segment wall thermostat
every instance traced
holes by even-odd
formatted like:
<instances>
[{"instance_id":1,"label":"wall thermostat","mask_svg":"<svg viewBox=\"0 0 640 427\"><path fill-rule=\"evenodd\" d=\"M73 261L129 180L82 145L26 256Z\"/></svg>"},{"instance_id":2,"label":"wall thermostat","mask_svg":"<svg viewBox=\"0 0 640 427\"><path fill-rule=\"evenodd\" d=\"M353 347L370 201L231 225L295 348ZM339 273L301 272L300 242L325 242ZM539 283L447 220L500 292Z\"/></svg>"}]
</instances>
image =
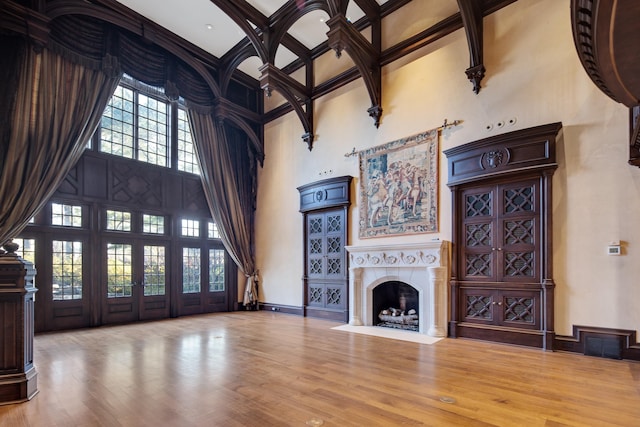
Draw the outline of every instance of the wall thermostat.
<instances>
[{"instance_id":1,"label":"wall thermostat","mask_svg":"<svg viewBox=\"0 0 640 427\"><path fill-rule=\"evenodd\" d=\"M607 248L607 254L610 255L615 255L613 256L621 255L621 246L619 245L609 245Z\"/></svg>"}]
</instances>

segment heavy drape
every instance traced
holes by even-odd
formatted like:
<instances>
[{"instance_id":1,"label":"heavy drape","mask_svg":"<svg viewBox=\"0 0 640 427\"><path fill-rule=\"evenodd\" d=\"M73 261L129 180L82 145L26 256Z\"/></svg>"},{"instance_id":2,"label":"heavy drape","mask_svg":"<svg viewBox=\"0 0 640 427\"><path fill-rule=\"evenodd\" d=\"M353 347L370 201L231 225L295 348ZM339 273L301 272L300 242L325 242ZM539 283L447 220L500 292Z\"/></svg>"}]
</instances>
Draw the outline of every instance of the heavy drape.
<instances>
[{"instance_id":1,"label":"heavy drape","mask_svg":"<svg viewBox=\"0 0 640 427\"><path fill-rule=\"evenodd\" d=\"M82 154L85 146L96 129L103 111L118 83L119 76L110 57L103 60L102 69L95 69L87 64L80 65L47 48L35 50L26 42L21 42L20 52L15 63L3 63L1 67L17 67L18 78L0 82L3 86L0 93L4 98L0 103L8 113L0 123L1 150L0 169L0 245L18 235L24 228L30 219L47 201ZM9 70L3 70L2 75L16 75ZM14 84L13 91L5 85Z\"/></svg>"},{"instance_id":2,"label":"heavy drape","mask_svg":"<svg viewBox=\"0 0 640 427\"><path fill-rule=\"evenodd\" d=\"M189 112L190 123L200 166L204 192L214 220L219 226L220 237L226 249L238 267L245 275L247 279L243 301L245 306L255 304L258 298L256 284L258 278L251 249L251 221L253 210L251 195L252 179L247 169L250 162L241 154L246 153L246 146L234 138L229 138L229 133L222 120L216 120L210 113L191 108ZM233 140L234 148L230 147Z\"/></svg>"}]
</instances>

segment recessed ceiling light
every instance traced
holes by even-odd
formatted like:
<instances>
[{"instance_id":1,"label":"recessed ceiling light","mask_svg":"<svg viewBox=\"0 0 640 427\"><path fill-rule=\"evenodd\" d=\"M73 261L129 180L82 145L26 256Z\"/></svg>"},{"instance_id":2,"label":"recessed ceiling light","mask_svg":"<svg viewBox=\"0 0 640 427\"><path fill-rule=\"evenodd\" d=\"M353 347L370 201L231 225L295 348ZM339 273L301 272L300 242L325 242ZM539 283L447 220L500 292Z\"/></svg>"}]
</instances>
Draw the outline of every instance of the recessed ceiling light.
<instances>
[{"instance_id":1,"label":"recessed ceiling light","mask_svg":"<svg viewBox=\"0 0 640 427\"><path fill-rule=\"evenodd\" d=\"M209 30L212 30L213 29L213 25L211 24L206 24L206 28Z\"/></svg>"}]
</instances>

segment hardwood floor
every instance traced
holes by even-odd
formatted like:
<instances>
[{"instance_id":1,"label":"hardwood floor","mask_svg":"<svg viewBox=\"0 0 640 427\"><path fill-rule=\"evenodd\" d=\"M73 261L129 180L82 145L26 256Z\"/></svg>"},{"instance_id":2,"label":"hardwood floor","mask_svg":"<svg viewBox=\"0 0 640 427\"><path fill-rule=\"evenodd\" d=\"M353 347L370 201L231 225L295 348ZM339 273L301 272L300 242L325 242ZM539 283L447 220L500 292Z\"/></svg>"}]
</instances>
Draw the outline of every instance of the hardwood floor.
<instances>
[{"instance_id":1,"label":"hardwood floor","mask_svg":"<svg viewBox=\"0 0 640 427\"><path fill-rule=\"evenodd\" d=\"M308 426L387 426L408 425L453 426L640 426L640 363L596 358L580 355L458 339L444 339L432 345L414 343L332 330L339 323L270 312L238 312L188 317L146 323L37 335L35 341L35 361L37 366L39 395L27 403L0 406L0 426Z\"/></svg>"}]
</instances>

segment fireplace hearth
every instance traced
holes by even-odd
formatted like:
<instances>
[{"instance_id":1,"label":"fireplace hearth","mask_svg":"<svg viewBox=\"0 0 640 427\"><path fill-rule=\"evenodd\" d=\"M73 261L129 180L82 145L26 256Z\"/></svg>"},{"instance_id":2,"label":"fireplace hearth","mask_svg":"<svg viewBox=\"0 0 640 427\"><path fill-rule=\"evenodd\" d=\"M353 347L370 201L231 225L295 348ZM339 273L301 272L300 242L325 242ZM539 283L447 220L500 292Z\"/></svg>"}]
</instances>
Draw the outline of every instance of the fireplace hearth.
<instances>
[{"instance_id":1,"label":"fireplace hearth","mask_svg":"<svg viewBox=\"0 0 640 427\"><path fill-rule=\"evenodd\" d=\"M350 325L376 326L380 321L380 313L386 309L385 326L416 331L422 334L437 337L447 336L448 306L449 244L445 240L427 243L394 245L366 246L348 246L350 265L349 299L350 309ZM397 301L378 303L377 293L394 295L394 291L398 294ZM408 323L412 320L417 320L417 324L409 328L390 325L399 321ZM407 299L409 288L415 291L415 307L409 306ZM404 293L404 301L400 301L400 293ZM404 317L394 318L402 315L404 303ZM391 290L383 290L389 285ZM400 310L395 313L392 309ZM409 314L410 310L416 313Z\"/></svg>"}]
</instances>

